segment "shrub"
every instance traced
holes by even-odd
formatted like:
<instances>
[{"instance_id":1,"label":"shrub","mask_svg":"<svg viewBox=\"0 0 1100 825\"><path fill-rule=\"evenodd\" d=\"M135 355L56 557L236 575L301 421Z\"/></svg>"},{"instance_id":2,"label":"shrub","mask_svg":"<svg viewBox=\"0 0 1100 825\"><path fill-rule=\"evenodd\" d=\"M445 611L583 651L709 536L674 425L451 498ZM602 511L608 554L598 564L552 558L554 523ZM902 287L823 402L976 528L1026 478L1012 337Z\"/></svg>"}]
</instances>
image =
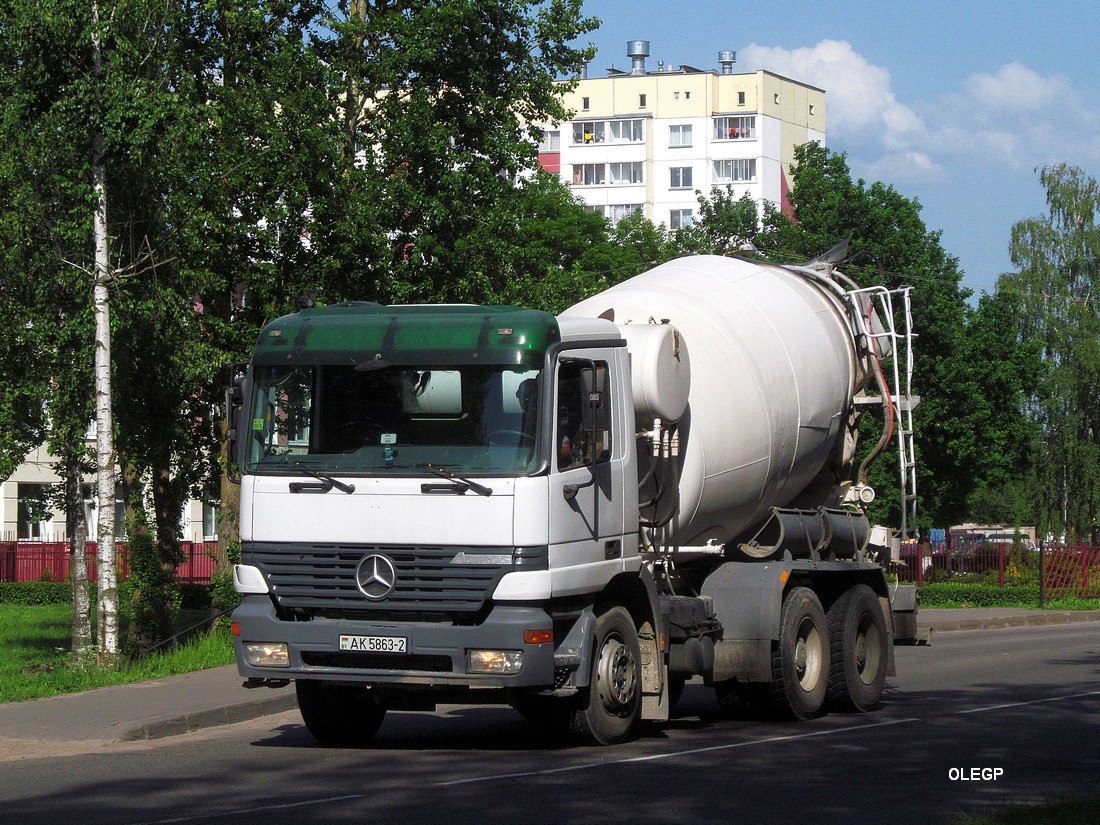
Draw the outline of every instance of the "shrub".
<instances>
[{"instance_id":1,"label":"shrub","mask_svg":"<svg viewBox=\"0 0 1100 825\"><path fill-rule=\"evenodd\" d=\"M1039 589L1037 584L1011 585L1001 588L996 585L971 582L946 581L927 583L919 590L920 604L924 608L950 607L1038 607Z\"/></svg>"},{"instance_id":2,"label":"shrub","mask_svg":"<svg viewBox=\"0 0 1100 825\"><path fill-rule=\"evenodd\" d=\"M52 604L72 604L72 587L70 582L36 581L34 582L0 582L0 603L4 604L27 605L32 606Z\"/></svg>"}]
</instances>

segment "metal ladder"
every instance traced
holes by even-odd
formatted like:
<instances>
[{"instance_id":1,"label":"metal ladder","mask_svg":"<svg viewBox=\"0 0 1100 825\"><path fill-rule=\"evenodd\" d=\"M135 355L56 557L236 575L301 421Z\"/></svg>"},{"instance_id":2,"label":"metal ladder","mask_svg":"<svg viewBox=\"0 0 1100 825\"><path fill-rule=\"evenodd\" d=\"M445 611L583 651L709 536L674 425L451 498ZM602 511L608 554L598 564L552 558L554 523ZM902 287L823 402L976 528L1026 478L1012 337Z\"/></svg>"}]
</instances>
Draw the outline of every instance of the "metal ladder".
<instances>
[{"instance_id":1,"label":"metal ladder","mask_svg":"<svg viewBox=\"0 0 1100 825\"><path fill-rule=\"evenodd\" d=\"M913 411L920 401L920 397L912 394L912 382L914 365L911 302L912 287L902 287L891 290L881 286L852 290L848 293L852 312L862 333L866 335L879 368L890 367L883 374L889 398L864 399L890 405L898 446L898 471L901 511L900 536L902 540L913 537L916 521L917 487ZM868 306L875 308L873 314L868 312ZM898 323L902 324L902 330L897 329Z\"/></svg>"}]
</instances>

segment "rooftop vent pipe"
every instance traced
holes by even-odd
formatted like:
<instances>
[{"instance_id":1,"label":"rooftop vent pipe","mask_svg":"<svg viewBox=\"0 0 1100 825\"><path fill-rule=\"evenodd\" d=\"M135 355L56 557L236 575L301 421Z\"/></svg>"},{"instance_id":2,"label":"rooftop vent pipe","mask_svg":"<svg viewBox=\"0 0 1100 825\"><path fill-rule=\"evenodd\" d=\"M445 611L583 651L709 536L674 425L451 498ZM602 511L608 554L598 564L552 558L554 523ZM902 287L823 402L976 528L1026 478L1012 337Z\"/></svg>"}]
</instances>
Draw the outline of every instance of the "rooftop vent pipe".
<instances>
[{"instance_id":1,"label":"rooftop vent pipe","mask_svg":"<svg viewBox=\"0 0 1100 825\"><path fill-rule=\"evenodd\" d=\"M733 66L736 62L736 52L731 50L724 50L719 52L719 62L721 66L721 74L734 74Z\"/></svg>"},{"instance_id":2,"label":"rooftop vent pipe","mask_svg":"<svg viewBox=\"0 0 1100 825\"><path fill-rule=\"evenodd\" d=\"M650 42L645 40L634 40L627 43L627 56L631 58L632 62L632 66L631 75L643 75L647 74L645 67L645 60L650 54Z\"/></svg>"}]
</instances>

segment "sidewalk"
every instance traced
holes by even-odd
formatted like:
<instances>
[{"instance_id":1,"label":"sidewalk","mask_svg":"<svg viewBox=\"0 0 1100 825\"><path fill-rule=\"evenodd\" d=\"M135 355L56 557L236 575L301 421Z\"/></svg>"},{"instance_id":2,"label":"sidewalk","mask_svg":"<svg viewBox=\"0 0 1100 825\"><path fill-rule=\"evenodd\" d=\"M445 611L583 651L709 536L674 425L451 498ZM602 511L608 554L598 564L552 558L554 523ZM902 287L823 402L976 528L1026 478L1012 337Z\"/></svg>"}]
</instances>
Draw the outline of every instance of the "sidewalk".
<instances>
[{"instance_id":1,"label":"sidewalk","mask_svg":"<svg viewBox=\"0 0 1100 825\"><path fill-rule=\"evenodd\" d=\"M163 738L201 729L243 721L294 709L296 701L293 687L245 689L235 664L191 673L24 702L0 704L0 749L6 740L26 740L48 742L95 740L108 742Z\"/></svg>"},{"instance_id":2,"label":"sidewalk","mask_svg":"<svg viewBox=\"0 0 1100 825\"><path fill-rule=\"evenodd\" d=\"M245 689L235 665L182 675L19 703L0 704L0 750L34 743L119 742L162 738L292 710L297 706L293 687ZM941 632L1100 621L1100 611L1050 611L1003 609L977 609L955 610L932 609L919 611L918 628L926 631Z\"/></svg>"}]
</instances>

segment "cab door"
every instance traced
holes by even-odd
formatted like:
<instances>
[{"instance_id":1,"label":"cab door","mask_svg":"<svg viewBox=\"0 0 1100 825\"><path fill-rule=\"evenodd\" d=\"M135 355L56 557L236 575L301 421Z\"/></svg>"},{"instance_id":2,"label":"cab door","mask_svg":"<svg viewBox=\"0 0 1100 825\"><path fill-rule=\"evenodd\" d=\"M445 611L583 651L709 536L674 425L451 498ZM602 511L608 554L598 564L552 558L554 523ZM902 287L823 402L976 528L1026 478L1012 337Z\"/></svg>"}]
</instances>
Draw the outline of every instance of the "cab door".
<instances>
[{"instance_id":1,"label":"cab door","mask_svg":"<svg viewBox=\"0 0 1100 825\"><path fill-rule=\"evenodd\" d=\"M550 566L554 573L554 596L590 592L601 589L613 575L623 569L624 498L622 494L626 441L617 409L625 400L615 397L616 369L622 369L606 349L570 350L561 354L556 364L554 380L554 414L549 503Z\"/></svg>"}]
</instances>

